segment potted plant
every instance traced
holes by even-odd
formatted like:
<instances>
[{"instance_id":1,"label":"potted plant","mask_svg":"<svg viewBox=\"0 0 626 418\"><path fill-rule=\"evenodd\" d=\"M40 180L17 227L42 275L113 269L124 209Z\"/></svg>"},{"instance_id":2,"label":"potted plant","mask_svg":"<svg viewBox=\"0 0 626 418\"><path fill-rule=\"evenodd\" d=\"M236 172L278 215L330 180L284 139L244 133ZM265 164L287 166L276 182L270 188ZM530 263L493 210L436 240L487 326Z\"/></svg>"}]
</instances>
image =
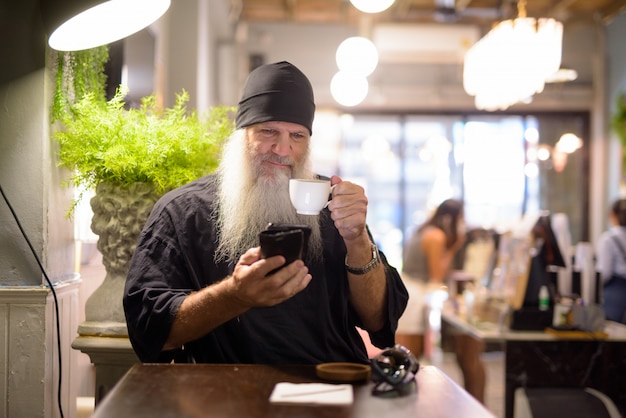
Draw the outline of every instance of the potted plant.
<instances>
[{"instance_id":1,"label":"potted plant","mask_svg":"<svg viewBox=\"0 0 626 418\"><path fill-rule=\"evenodd\" d=\"M106 46L83 51L57 53L56 81L51 116L53 122L60 122L60 126L53 135L58 144L59 165L72 170L68 184L84 189L95 189L100 183L106 183L127 186L138 182L148 184L158 195L213 171L217 166L222 143L234 128L232 113L235 108L228 106L214 106L201 115L186 108L190 95L184 90L177 94L173 108L159 109L155 95L144 97L139 108L129 108L124 101L126 90L120 86L110 100L105 99L106 78L104 69L108 56L108 50ZM72 215L75 201L68 214Z\"/></svg>"},{"instance_id":2,"label":"potted plant","mask_svg":"<svg viewBox=\"0 0 626 418\"><path fill-rule=\"evenodd\" d=\"M95 189L103 183L125 187L138 183L145 183L158 195L212 172L217 166L222 144L233 129L230 107L214 107L205 115L200 116L194 111L189 112L186 107L190 95L184 90L177 95L175 106L162 110L157 109L155 96L144 97L140 108L125 109L124 90L119 88L114 97L107 102L101 102L94 93L87 93L73 105L72 111L61 116L62 128L53 135L59 146L58 151L59 165L71 169L69 183L84 189Z\"/></svg>"},{"instance_id":3,"label":"potted plant","mask_svg":"<svg viewBox=\"0 0 626 418\"><path fill-rule=\"evenodd\" d=\"M202 114L187 109L188 93L184 90L176 96L175 106L161 110L154 95L143 98L139 108L128 108L124 100L125 89L119 88L109 101L104 100L104 87L98 66L102 64L102 54L91 51L91 55L60 59L59 70L64 76L58 77L51 119L59 122L59 129L52 135L58 145L58 164L70 170L68 184L83 190L96 190L90 202L93 212L91 228L98 237L97 247L102 254L106 275L102 284L87 301L85 309L86 322L79 327L80 335L127 336L125 320L122 307L122 295L129 262L139 234L156 200L166 192L212 172L217 167L223 142L234 129L231 106L217 106ZM76 205L83 195L79 195L67 214L72 215ZM67 81L71 74L79 75L82 81ZM80 68L87 68L86 73L95 72L87 77ZM88 62L78 65L81 60Z\"/></svg>"}]
</instances>

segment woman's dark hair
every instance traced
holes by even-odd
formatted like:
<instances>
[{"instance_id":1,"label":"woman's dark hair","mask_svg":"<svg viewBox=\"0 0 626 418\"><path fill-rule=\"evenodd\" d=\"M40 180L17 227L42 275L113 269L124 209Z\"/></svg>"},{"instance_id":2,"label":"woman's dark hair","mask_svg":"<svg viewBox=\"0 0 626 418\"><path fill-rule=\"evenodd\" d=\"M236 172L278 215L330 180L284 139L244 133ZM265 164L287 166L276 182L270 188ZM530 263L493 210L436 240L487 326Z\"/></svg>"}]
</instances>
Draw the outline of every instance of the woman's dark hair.
<instances>
[{"instance_id":1,"label":"woman's dark hair","mask_svg":"<svg viewBox=\"0 0 626 418\"><path fill-rule=\"evenodd\" d=\"M618 222L619 226L626 226L626 199L620 199L616 201L615 201L612 206L612 212L615 216Z\"/></svg>"},{"instance_id":2,"label":"woman's dark hair","mask_svg":"<svg viewBox=\"0 0 626 418\"><path fill-rule=\"evenodd\" d=\"M422 230L429 226L433 226L443 230L446 235L446 248L450 248L458 240L458 221L463 215L463 204L461 201L454 199L447 199L440 204L430 219L423 224L420 228Z\"/></svg>"}]
</instances>

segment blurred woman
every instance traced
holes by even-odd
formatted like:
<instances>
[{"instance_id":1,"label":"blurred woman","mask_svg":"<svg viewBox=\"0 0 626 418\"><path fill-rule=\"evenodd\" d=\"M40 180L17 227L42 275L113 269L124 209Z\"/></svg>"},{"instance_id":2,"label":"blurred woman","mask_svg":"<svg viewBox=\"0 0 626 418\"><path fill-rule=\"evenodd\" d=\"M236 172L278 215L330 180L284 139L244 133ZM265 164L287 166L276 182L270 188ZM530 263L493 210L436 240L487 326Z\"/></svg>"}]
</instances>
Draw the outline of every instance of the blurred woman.
<instances>
[{"instance_id":1,"label":"blurred woman","mask_svg":"<svg viewBox=\"0 0 626 418\"><path fill-rule=\"evenodd\" d=\"M409 304L400 320L396 336L396 342L406 346L418 358L423 354L426 319L424 315L426 293L428 289L432 290L445 284L445 279L452 266L455 255L463 245L465 241L465 224L462 204L459 200L449 199L442 202L431 216L425 223L415 230L404 249L402 274L405 281L405 285L409 291Z\"/></svg>"},{"instance_id":2,"label":"blurred woman","mask_svg":"<svg viewBox=\"0 0 626 418\"><path fill-rule=\"evenodd\" d=\"M424 336L427 334L426 299L436 294L446 283L446 279L453 269L453 263L456 255L464 246L466 239L466 231L462 201L448 198L440 204L430 218L412 234L404 250L402 275L409 294L409 300L406 310L400 319L396 335L396 343L404 345L418 358L424 353L425 340ZM482 403L484 397L485 375L484 366L478 359L484 348L483 344L466 336L459 335L455 340L455 349L458 362L464 377L465 389Z\"/></svg>"},{"instance_id":3,"label":"blurred woman","mask_svg":"<svg viewBox=\"0 0 626 418\"><path fill-rule=\"evenodd\" d=\"M441 203L430 218L419 228L413 234L409 241L404 253L403 272L421 280L442 284L451 268L454 257L464 244L466 235L463 209L463 205L459 200L449 199Z\"/></svg>"}]
</instances>

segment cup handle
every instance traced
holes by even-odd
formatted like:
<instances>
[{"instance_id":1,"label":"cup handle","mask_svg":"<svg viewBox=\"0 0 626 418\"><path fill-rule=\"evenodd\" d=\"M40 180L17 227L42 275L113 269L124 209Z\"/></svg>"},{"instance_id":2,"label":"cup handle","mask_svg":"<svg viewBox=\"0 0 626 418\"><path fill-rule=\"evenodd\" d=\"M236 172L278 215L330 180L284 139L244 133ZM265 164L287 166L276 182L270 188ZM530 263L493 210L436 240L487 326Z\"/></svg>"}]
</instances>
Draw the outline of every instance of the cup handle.
<instances>
[{"instance_id":1,"label":"cup handle","mask_svg":"<svg viewBox=\"0 0 626 418\"><path fill-rule=\"evenodd\" d=\"M323 208L327 208L330 203L332 200L332 194L334 189L336 185L337 184L330 186L330 198L323 207Z\"/></svg>"}]
</instances>

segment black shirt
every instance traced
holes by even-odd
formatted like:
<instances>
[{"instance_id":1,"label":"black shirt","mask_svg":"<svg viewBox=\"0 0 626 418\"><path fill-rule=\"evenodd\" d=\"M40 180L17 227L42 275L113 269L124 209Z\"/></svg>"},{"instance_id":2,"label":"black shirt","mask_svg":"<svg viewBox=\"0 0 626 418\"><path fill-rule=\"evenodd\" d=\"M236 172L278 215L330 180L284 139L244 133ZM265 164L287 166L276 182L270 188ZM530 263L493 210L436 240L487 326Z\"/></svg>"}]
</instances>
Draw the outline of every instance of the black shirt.
<instances>
[{"instance_id":1,"label":"black shirt","mask_svg":"<svg viewBox=\"0 0 626 418\"><path fill-rule=\"evenodd\" d=\"M185 356L192 356L195 361L215 363L314 364L333 361L367 362L367 351L355 326L361 326L360 320L350 304L347 276L344 266L346 248L326 209L320 214L324 251L324 263L306 263L313 278L308 287L290 299L272 307L254 308L223 324L200 339L185 345ZM166 194L155 205L141 234L131 262L124 293L124 307L130 340L140 360L144 362L170 362L179 352L161 352L180 304L189 293L199 290L232 274L234 264L214 261L216 234L214 204L216 185L214 176L207 176ZM406 307L408 295L397 271L387 263L385 256L381 252L381 260L385 266L388 293L387 302L387 320L383 329L370 335L373 344L381 348L392 346L398 319Z\"/></svg>"}]
</instances>

